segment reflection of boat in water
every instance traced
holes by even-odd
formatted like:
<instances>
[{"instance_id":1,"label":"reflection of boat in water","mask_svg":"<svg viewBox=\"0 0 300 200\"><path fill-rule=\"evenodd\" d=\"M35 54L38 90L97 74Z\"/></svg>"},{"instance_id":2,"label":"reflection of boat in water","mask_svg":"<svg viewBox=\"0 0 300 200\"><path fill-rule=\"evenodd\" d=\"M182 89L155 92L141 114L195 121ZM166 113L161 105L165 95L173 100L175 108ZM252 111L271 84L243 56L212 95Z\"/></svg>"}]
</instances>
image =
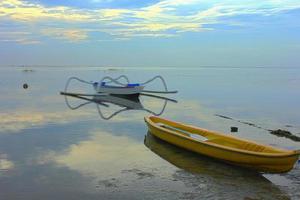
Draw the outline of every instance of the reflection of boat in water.
<instances>
[{"instance_id":1,"label":"reflection of boat in water","mask_svg":"<svg viewBox=\"0 0 300 200\"><path fill-rule=\"evenodd\" d=\"M150 150L161 158L182 170L184 172L176 171L182 174L186 172L192 173L190 176L184 175L175 178L181 180L186 184L207 184L207 193L229 194L228 199L232 199L234 195L233 193L237 193L235 199L246 199L245 197L249 197L249 199L267 199L290 199L286 193L280 189L261 174L254 171L245 170L245 168L233 167L225 163L219 162L218 161L183 149L168 143L154 136L149 131L145 137L144 143ZM251 194L254 196L250 198ZM238 197L242 195L242 198Z\"/></svg>"},{"instance_id":2,"label":"reflection of boat in water","mask_svg":"<svg viewBox=\"0 0 300 200\"><path fill-rule=\"evenodd\" d=\"M88 104L95 103L97 107L98 112L101 118L108 120L121 113L126 111L133 110L140 110L145 111L154 115L158 116L162 114L166 108L167 102L171 101L176 103L177 101L173 99L168 98L161 96L154 95L148 94L143 94L121 95L117 95L109 94L111 95L106 94L100 95L94 94L96 95L80 95L72 93L67 93L61 92L61 94L65 96L65 101L68 107L73 110L77 109ZM156 112L150 109L144 107L140 100L140 96L144 96L149 97L153 99L159 99L164 101L162 102L164 102L160 111ZM105 116L102 110L102 107L110 108L112 105L117 106L122 108L118 110L107 116ZM85 102L80 104L76 106L71 106L67 97L71 97L87 101ZM87 97L91 96L91 98Z\"/></svg>"},{"instance_id":3,"label":"reflection of boat in water","mask_svg":"<svg viewBox=\"0 0 300 200\"><path fill-rule=\"evenodd\" d=\"M143 107L137 95L105 95L103 96L95 96L93 99L94 102L109 103L117 105L121 107L125 107L129 110L133 109L134 110L138 110L143 109Z\"/></svg>"},{"instance_id":4,"label":"reflection of boat in water","mask_svg":"<svg viewBox=\"0 0 300 200\"><path fill-rule=\"evenodd\" d=\"M152 116L153 117L146 117L145 120L151 133L159 138L164 140L170 143L197 153L212 157L230 163L262 172L280 173L290 171L298 159L300 151L296 150L287 150L261 144L248 140L242 139L232 136L223 134L176 122Z\"/></svg>"}]
</instances>

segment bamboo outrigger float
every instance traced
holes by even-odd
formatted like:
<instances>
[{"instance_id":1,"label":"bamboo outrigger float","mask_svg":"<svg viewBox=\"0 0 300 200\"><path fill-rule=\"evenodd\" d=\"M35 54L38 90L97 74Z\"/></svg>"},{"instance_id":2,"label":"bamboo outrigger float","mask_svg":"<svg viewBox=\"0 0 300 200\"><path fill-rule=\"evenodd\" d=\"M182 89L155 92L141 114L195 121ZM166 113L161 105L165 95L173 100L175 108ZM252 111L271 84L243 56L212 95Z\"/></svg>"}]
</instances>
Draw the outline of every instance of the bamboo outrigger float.
<instances>
[{"instance_id":1,"label":"bamboo outrigger float","mask_svg":"<svg viewBox=\"0 0 300 200\"><path fill-rule=\"evenodd\" d=\"M145 121L147 124L150 132L155 136L165 141L188 150L233 164L244 167L250 168L259 172L278 173L287 172L291 170L298 159L300 152L299 150L288 150L277 148L267 145L262 144L228 135L223 134L192 126L176 122L153 116L149 117L145 117Z\"/></svg>"}]
</instances>

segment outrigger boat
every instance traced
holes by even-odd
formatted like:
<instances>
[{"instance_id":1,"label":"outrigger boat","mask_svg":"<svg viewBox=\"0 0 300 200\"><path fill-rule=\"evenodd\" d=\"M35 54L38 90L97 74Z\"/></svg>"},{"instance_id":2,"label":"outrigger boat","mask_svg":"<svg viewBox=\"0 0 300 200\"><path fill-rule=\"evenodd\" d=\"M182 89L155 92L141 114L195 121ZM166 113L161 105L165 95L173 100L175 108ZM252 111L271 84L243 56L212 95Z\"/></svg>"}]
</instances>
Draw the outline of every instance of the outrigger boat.
<instances>
[{"instance_id":1,"label":"outrigger boat","mask_svg":"<svg viewBox=\"0 0 300 200\"><path fill-rule=\"evenodd\" d=\"M149 80L145 82L141 83L130 83L130 82L127 76L123 75L121 75L120 77L114 78L107 76L102 78L99 82L87 81L80 79L76 77L70 77L67 82L65 88L64 92L67 93L67 89L69 85L72 80L76 80L86 84L89 84L93 86L94 90L98 93L109 94L124 95L128 95L144 93L159 93L164 94L177 93L177 91L169 91L167 88L166 82L164 80L161 76L156 76ZM146 90L144 89L146 85L155 80L159 80L163 83L164 89L163 91L150 90ZM119 81L121 80L126 80L124 81Z\"/></svg>"},{"instance_id":2,"label":"outrigger boat","mask_svg":"<svg viewBox=\"0 0 300 200\"><path fill-rule=\"evenodd\" d=\"M279 173L287 172L291 170L298 159L300 152L300 150L287 150L257 143L249 140L237 138L233 136L215 132L185 124L176 122L153 116L144 118L151 134L169 143L200 154L224 161L228 163L252 169L260 172Z\"/></svg>"}]
</instances>

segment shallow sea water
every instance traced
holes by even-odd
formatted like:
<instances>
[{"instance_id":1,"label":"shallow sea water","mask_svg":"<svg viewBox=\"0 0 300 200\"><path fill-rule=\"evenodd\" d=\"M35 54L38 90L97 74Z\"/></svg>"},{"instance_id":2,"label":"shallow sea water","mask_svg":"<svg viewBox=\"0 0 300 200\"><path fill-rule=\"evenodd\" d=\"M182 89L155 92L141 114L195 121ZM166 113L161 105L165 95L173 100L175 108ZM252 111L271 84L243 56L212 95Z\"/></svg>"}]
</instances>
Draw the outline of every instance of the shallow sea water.
<instances>
[{"instance_id":1,"label":"shallow sea water","mask_svg":"<svg viewBox=\"0 0 300 200\"><path fill-rule=\"evenodd\" d=\"M154 138L147 130L143 117L151 114L143 110L129 110L114 114L124 108L108 103L109 107L89 103L73 110L69 109L63 96L58 93L63 90L68 77L75 76L90 81L100 79L105 76L117 77L124 74L134 81L142 82L156 75L163 76L170 90L178 90L178 93L164 96L177 100L177 103L168 101L164 109L165 100L144 96L140 96L141 106L155 113L164 112L160 116L202 127L239 136L275 146L291 149L300 149L300 143L287 138L272 135L264 129L284 129L300 137L300 70L293 68L186 68L179 69L171 68L139 68L107 69L87 67L83 68L36 68L11 68L0 68L0 199L23 199L27 200L42 199L300 199L300 166L299 162L292 171L282 174L260 174L219 162L181 149ZM71 82L68 92L80 92L93 93L91 86L76 82ZM69 104L75 107L88 101L67 97ZM146 89L163 89L162 84L158 81L149 85ZM236 133L230 133L230 126L237 126L240 130ZM263 129L238 122L237 120L253 123ZM230 120L216 116L216 114L227 116L236 120ZM23 89L23 83L28 83L29 88Z\"/></svg>"}]
</instances>

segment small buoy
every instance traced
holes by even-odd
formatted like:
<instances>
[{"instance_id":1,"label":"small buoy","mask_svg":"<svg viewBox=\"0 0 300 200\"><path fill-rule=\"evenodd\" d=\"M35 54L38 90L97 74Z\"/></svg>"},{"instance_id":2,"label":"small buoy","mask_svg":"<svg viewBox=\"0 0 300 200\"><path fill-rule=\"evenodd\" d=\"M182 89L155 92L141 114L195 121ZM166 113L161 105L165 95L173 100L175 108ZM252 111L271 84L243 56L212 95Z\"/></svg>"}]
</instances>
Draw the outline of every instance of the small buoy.
<instances>
[{"instance_id":1,"label":"small buoy","mask_svg":"<svg viewBox=\"0 0 300 200\"><path fill-rule=\"evenodd\" d=\"M231 132L238 132L238 127L231 127Z\"/></svg>"},{"instance_id":2,"label":"small buoy","mask_svg":"<svg viewBox=\"0 0 300 200\"><path fill-rule=\"evenodd\" d=\"M28 88L28 84L26 83L24 83L23 86L24 89L27 89Z\"/></svg>"}]
</instances>

